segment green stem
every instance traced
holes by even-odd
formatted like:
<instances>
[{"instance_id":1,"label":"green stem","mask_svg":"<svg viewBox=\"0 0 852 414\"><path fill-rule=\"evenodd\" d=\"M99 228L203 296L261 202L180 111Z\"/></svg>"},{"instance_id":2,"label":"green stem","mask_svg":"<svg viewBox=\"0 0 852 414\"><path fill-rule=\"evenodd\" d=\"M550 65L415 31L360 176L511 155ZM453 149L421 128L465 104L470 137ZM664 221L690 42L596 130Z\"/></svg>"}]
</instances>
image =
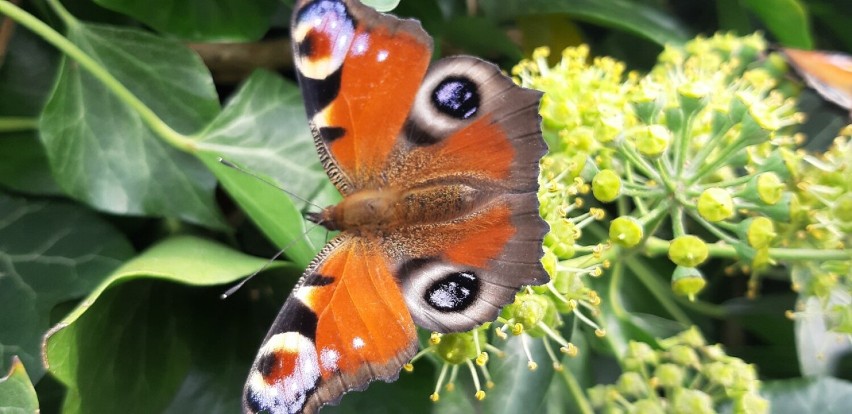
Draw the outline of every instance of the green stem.
<instances>
[{"instance_id":1,"label":"green stem","mask_svg":"<svg viewBox=\"0 0 852 414\"><path fill-rule=\"evenodd\" d=\"M619 146L621 154L625 156L626 159L649 179L655 180L658 182L662 182L663 180L650 164L639 154L637 153L635 149L630 143L624 142Z\"/></svg>"},{"instance_id":2,"label":"green stem","mask_svg":"<svg viewBox=\"0 0 852 414\"><path fill-rule=\"evenodd\" d=\"M122 101L136 111L145 124L168 143L181 150L187 152L194 151L195 141L188 137L175 131L157 116L153 111L122 84L99 63L73 43L52 28L25 11L5 0L0 0L0 12L35 33L74 60L100 81ZM57 0L50 0L51 5L57 13L69 27L69 31L73 31L80 23L60 5Z\"/></svg>"},{"instance_id":3,"label":"green stem","mask_svg":"<svg viewBox=\"0 0 852 414\"><path fill-rule=\"evenodd\" d=\"M570 393L573 397L573 400L582 414L593 414L594 410L587 398L585 393L573 373L570 369L563 369L561 375Z\"/></svg>"},{"instance_id":4,"label":"green stem","mask_svg":"<svg viewBox=\"0 0 852 414\"><path fill-rule=\"evenodd\" d=\"M11 132L32 130L37 129L38 119L33 117L0 117L0 132Z\"/></svg>"},{"instance_id":5,"label":"green stem","mask_svg":"<svg viewBox=\"0 0 852 414\"><path fill-rule=\"evenodd\" d=\"M652 295L669 314L677 321L686 325L690 325L693 323L686 314L673 299L673 294L670 287L666 284L662 283L653 270L642 264L637 257L633 257L623 258L624 252L614 248L608 252L607 257L611 257L619 260L619 263L623 262L631 271L645 286ZM588 226L587 228L593 236L602 240L606 238L606 232L599 226ZM610 300L612 303L613 299L611 296ZM622 306L619 302L618 307ZM612 283L611 287L616 284Z\"/></svg>"},{"instance_id":6,"label":"green stem","mask_svg":"<svg viewBox=\"0 0 852 414\"><path fill-rule=\"evenodd\" d=\"M796 261L821 261L844 260L852 260L852 249L819 249L797 248L770 248L769 253L770 257L777 260ZM670 242L652 236L645 241L644 248L647 255L653 257L667 254ZM708 244L709 256L711 257L737 259L738 255L734 247L729 244L717 243Z\"/></svg>"}]
</instances>

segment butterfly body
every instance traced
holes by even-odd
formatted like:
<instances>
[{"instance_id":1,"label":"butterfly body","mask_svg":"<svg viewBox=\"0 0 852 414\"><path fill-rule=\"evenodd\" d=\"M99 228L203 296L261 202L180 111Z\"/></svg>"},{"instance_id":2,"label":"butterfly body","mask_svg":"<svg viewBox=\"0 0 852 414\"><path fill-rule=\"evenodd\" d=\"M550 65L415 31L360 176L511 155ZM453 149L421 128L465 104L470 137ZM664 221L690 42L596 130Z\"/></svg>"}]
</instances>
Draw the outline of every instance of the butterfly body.
<instances>
[{"instance_id":1,"label":"butterfly body","mask_svg":"<svg viewBox=\"0 0 852 414\"><path fill-rule=\"evenodd\" d=\"M547 149L540 134L538 111L540 93L518 87L494 65L472 57L448 57L429 65L432 41L417 22L378 13L355 0L303 0L296 3L291 30L295 63L309 121L321 162L344 200L307 218L339 233L311 263L275 320L250 371L243 398L243 412L307 413L340 399L345 392L362 389L372 380L392 381L417 350L416 325L438 332L460 332L495 319L501 307L511 302L521 285L542 284L549 279L541 264L541 244L548 227L538 214L538 161Z\"/></svg>"}]
</instances>

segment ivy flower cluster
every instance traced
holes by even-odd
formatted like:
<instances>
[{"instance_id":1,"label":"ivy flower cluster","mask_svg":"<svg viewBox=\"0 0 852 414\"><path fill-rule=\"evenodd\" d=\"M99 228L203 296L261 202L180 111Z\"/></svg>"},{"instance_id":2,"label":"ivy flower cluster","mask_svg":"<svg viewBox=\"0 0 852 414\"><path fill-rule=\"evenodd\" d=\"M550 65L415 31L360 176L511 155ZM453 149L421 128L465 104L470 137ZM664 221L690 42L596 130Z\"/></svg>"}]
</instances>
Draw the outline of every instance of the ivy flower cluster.
<instances>
[{"instance_id":1,"label":"ivy flower cluster","mask_svg":"<svg viewBox=\"0 0 852 414\"><path fill-rule=\"evenodd\" d=\"M590 402L596 410L609 413L631 412L646 413L715 413L722 404L731 404L734 413L765 413L769 411L769 402L758 394L760 384L754 367L737 358L726 355L720 344L708 345L695 327L673 337L661 340L659 349L653 349L646 343L631 341L622 359L624 371L613 385L598 385L588 390Z\"/></svg>"},{"instance_id":2,"label":"ivy flower cluster","mask_svg":"<svg viewBox=\"0 0 852 414\"><path fill-rule=\"evenodd\" d=\"M531 371L539 366L527 347L531 341L542 341L554 368L561 371L563 358L583 352L566 338L567 332L589 332L600 338L607 334L598 320L602 299L588 280L603 274L623 251L634 250L650 256L667 256L675 266L670 276L672 292L694 300L707 285L701 267L710 258L731 260L750 275L748 296L758 295L762 270L778 264L792 266L792 287L806 296L819 297L833 330L852 334L849 234L852 227L849 130L823 155L808 155L796 148L805 139L796 129L804 117L797 113L783 62L769 51L761 35L741 37L721 34L708 38L698 38L680 47L666 47L654 68L646 75L626 71L625 64L609 57L590 58L586 45L563 50L559 63L548 64L549 49L537 48L531 59L520 62L511 72L518 84L545 92L540 108L544 137L551 151L541 160L540 214L552 227L544 242L544 266L552 277L548 284L524 289L495 322L470 332L431 337L429 345L414 359L431 354L443 365L432 400L438 401L441 388L452 389L458 372L465 365L472 375L478 399L486 398L485 390L493 383L486 366L490 355L500 355L499 343L511 335L522 341ZM586 397L598 411L619 412L645 407L641 412L711 412L722 403L732 403L738 412L766 412L768 403L757 394L759 383L753 367L726 355L719 346L707 346L695 328L655 345L634 342L620 359L625 372L615 385L594 387ZM566 330L569 318L580 329Z\"/></svg>"}]
</instances>

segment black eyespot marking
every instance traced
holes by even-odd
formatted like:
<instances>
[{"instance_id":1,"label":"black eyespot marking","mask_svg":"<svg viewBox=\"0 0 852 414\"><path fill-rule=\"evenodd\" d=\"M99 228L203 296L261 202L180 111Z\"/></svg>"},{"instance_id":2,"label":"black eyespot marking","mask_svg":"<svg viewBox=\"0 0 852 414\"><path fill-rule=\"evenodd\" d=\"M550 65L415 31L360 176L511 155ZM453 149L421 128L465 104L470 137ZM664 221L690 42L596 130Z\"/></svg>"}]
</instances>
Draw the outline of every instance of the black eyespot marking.
<instances>
[{"instance_id":1,"label":"black eyespot marking","mask_svg":"<svg viewBox=\"0 0 852 414\"><path fill-rule=\"evenodd\" d=\"M468 119L475 115L478 110L480 103L480 97L476 83L465 77L457 76L449 76L443 80L436 86L431 95L433 105L441 112L454 118L461 119Z\"/></svg>"},{"instance_id":2,"label":"black eyespot marking","mask_svg":"<svg viewBox=\"0 0 852 414\"><path fill-rule=\"evenodd\" d=\"M338 96L341 85L342 68L340 68L323 79L314 79L304 76L297 72L298 77L304 97L307 115L309 119L326 107Z\"/></svg>"},{"instance_id":3,"label":"black eyespot marking","mask_svg":"<svg viewBox=\"0 0 852 414\"><path fill-rule=\"evenodd\" d=\"M245 401L246 405L250 410L251 413L257 413L261 411L263 407L262 407L257 395L254 391L249 388L245 389Z\"/></svg>"},{"instance_id":4,"label":"black eyespot marking","mask_svg":"<svg viewBox=\"0 0 852 414\"><path fill-rule=\"evenodd\" d=\"M305 39L297 44L297 51L298 55L304 57L308 57L312 56L314 50L313 43L313 38L310 36L306 36Z\"/></svg>"},{"instance_id":5,"label":"black eyespot marking","mask_svg":"<svg viewBox=\"0 0 852 414\"><path fill-rule=\"evenodd\" d=\"M277 364L278 360L275 353L271 352L263 355L259 358L257 366L258 370L264 378L271 375Z\"/></svg>"},{"instance_id":6,"label":"black eyespot marking","mask_svg":"<svg viewBox=\"0 0 852 414\"><path fill-rule=\"evenodd\" d=\"M441 139L435 136L422 127L415 121L411 119L408 119L403 126L403 136L412 144L416 146L425 146L437 144Z\"/></svg>"},{"instance_id":7,"label":"black eyespot marking","mask_svg":"<svg viewBox=\"0 0 852 414\"><path fill-rule=\"evenodd\" d=\"M338 139L342 137L346 134L345 128L339 127L319 127L319 133L321 137L325 143L329 144Z\"/></svg>"},{"instance_id":8,"label":"black eyespot marking","mask_svg":"<svg viewBox=\"0 0 852 414\"><path fill-rule=\"evenodd\" d=\"M471 305L478 295L480 284L478 277L472 271L464 271L449 274L436 282L426 290L424 297L425 301L431 306L437 310L443 312L458 312L463 310Z\"/></svg>"},{"instance_id":9,"label":"black eyespot marking","mask_svg":"<svg viewBox=\"0 0 852 414\"><path fill-rule=\"evenodd\" d=\"M304 286L315 286L319 287L328 285L334 282L336 278L323 275L316 273L314 273L306 279Z\"/></svg>"}]
</instances>

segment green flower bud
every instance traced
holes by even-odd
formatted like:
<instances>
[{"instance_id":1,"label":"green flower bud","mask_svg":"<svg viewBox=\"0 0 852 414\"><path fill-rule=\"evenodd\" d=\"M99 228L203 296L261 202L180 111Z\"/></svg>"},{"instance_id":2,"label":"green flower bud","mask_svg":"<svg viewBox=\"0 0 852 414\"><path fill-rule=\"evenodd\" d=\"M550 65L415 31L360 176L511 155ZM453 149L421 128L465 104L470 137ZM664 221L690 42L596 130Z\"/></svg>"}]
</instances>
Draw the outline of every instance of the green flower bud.
<instances>
[{"instance_id":1,"label":"green flower bud","mask_svg":"<svg viewBox=\"0 0 852 414\"><path fill-rule=\"evenodd\" d=\"M638 220L630 216L622 216L613 220L610 225L609 234L610 240L614 243L629 248L634 247L642 241L644 232L643 227Z\"/></svg>"},{"instance_id":2,"label":"green flower bud","mask_svg":"<svg viewBox=\"0 0 852 414\"><path fill-rule=\"evenodd\" d=\"M675 294L683 296L687 296L690 300L694 300L695 296L696 295L701 292L706 285L706 281L699 270L691 267L677 266L672 276L672 289Z\"/></svg>"},{"instance_id":3,"label":"green flower bud","mask_svg":"<svg viewBox=\"0 0 852 414\"><path fill-rule=\"evenodd\" d=\"M547 272L551 279L553 279L557 273L558 258L548 246L544 246L544 254L541 259L541 262L546 272Z\"/></svg>"},{"instance_id":4,"label":"green flower bud","mask_svg":"<svg viewBox=\"0 0 852 414\"><path fill-rule=\"evenodd\" d=\"M726 353L725 353L723 348L718 343L713 345L709 345L701 349L707 358L713 361L718 361L723 359L727 357Z\"/></svg>"},{"instance_id":5,"label":"green flower bud","mask_svg":"<svg viewBox=\"0 0 852 414\"><path fill-rule=\"evenodd\" d=\"M648 395L648 387L641 374L634 372L624 372L619 378L616 384L616 389L625 396L632 397L642 397Z\"/></svg>"},{"instance_id":6,"label":"green flower bud","mask_svg":"<svg viewBox=\"0 0 852 414\"><path fill-rule=\"evenodd\" d=\"M832 210L833 215L839 220L844 223L852 224L852 193L847 192L839 197L834 203Z\"/></svg>"},{"instance_id":7,"label":"green flower bud","mask_svg":"<svg viewBox=\"0 0 852 414\"><path fill-rule=\"evenodd\" d=\"M660 125L651 125L644 128L640 128L635 137L635 145L639 152L648 157L656 157L660 155L667 149L668 145L672 138L672 134L670 130Z\"/></svg>"},{"instance_id":8,"label":"green flower bud","mask_svg":"<svg viewBox=\"0 0 852 414\"><path fill-rule=\"evenodd\" d=\"M610 393L607 385L600 384L590 388L589 387L587 394L591 405L596 408L601 408L605 406L609 403L609 397Z\"/></svg>"},{"instance_id":9,"label":"green flower bud","mask_svg":"<svg viewBox=\"0 0 852 414\"><path fill-rule=\"evenodd\" d=\"M520 323L526 333L534 337L539 337L545 334L538 325L543 323L553 327L558 324L559 319L554 305L550 299L546 296L538 294L532 294L522 293L517 295L515 301L511 304L505 307L503 314L506 319L514 319L515 323Z\"/></svg>"},{"instance_id":10,"label":"green flower bud","mask_svg":"<svg viewBox=\"0 0 852 414\"><path fill-rule=\"evenodd\" d=\"M677 388L682 387L685 375L683 368L674 364L666 363L658 366L653 374L658 380L660 385L666 388Z\"/></svg>"},{"instance_id":11,"label":"green flower bud","mask_svg":"<svg viewBox=\"0 0 852 414\"><path fill-rule=\"evenodd\" d=\"M665 120L667 131L676 131L680 132L684 127L685 121L685 117L683 112L680 107L669 107L664 111L665 115ZM672 136L669 134L669 138Z\"/></svg>"},{"instance_id":12,"label":"green flower bud","mask_svg":"<svg viewBox=\"0 0 852 414\"><path fill-rule=\"evenodd\" d=\"M761 414L768 413L770 406L769 401L754 393L747 393L734 400L734 408L732 412L744 414Z\"/></svg>"},{"instance_id":13,"label":"green flower bud","mask_svg":"<svg viewBox=\"0 0 852 414\"><path fill-rule=\"evenodd\" d=\"M702 391L690 389L681 389L675 395L672 402L671 411L674 414L715 414L711 397Z\"/></svg>"},{"instance_id":14,"label":"green flower bud","mask_svg":"<svg viewBox=\"0 0 852 414\"><path fill-rule=\"evenodd\" d=\"M603 202L610 202L616 199L620 195L621 185L622 187L621 178L612 170L606 169L597 173L592 180L592 191L595 198Z\"/></svg>"},{"instance_id":15,"label":"green flower bud","mask_svg":"<svg viewBox=\"0 0 852 414\"><path fill-rule=\"evenodd\" d=\"M686 235L675 238L670 244L668 254L669 258L677 265L687 267L695 267L703 262L707 259L709 252L707 245L703 240L698 237L691 235Z\"/></svg>"},{"instance_id":16,"label":"green flower bud","mask_svg":"<svg viewBox=\"0 0 852 414\"><path fill-rule=\"evenodd\" d=\"M770 172L766 173L762 173L756 177L756 189L760 200L769 205L773 205L780 201L784 192L785 186L778 176L775 173Z\"/></svg>"},{"instance_id":17,"label":"green flower bud","mask_svg":"<svg viewBox=\"0 0 852 414\"><path fill-rule=\"evenodd\" d=\"M665 412L664 408L660 404L657 400L651 399L642 399L635 402L631 408L630 413L633 414L664 414Z\"/></svg>"},{"instance_id":18,"label":"green flower bud","mask_svg":"<svg viewBox=\"0 0 852 414\"><path fill-rule=\"evenodd\" d=\"M573 256L575 251L575 238L576 228L573 222L564 218L560 218L550 222L550 230L545 236L544 241L544 245L550 248L555 255L560 258L567 259Z\"/></svg>"},{"instance_id":19,"label":"green flower bud","mask_svg":"<svg viewBox=\"0 0 852 414\"><path fill-rule=\"evenodd\" d=\"M699 359L697 354L693 348L683 345L675 345L669 349L670 358L672 362L680 366L697 367L699 364Z\"/></svg>"},{"instance_id":20,"label":"green flower bud","mask_svg":"<svg viewBox=\"0 0 852 414\"><path fill-rule=\"evenodd\" d=\"M474 334L484 334L484 332L479 330L468 332L448 334L443 335L435 349L438 356L448 363L456 365L461 364L468 360L474 359L478 356L473 337ZM481 343L485 343L486 339L483 335L480 338Z\"/></svg>"},{"instance_id":21,"label":"green flower bud","mask_svg":"<svg viewBox=\"0 0 852 414\"><path fill-rule=\"evenodd\" d=\"M776 236L773 221L765 217L757 217L752 219L747 220L744 222L747 226L746 234L749 245L757 249L768 247Z\"/></svg>"},{"instance_id":22,"label":"green flower bud","mask_svg":"<svg viewBox=\"0 0 852 414\"><path fill-rule=\"evenodd\" d=\"M699 197L697 205L698 211L701 216L711 222L716 222L724 220L733 216L734 211L733 200L729 192L720 188L709 188L703 192Z\"/></svg>"},{"instance_id":23,"label":"green flower bud","mask_svg":"<svg viewBox=\"0 0 852 414\"><path fill-rule=\"evenodd\" d=\"M704 365L702 372L709 380L726 388L731 386L734 382L735 378L735 374L732 368L727 364L723 362L714 362Z\"/></svg>"},{"instance_id":24,"label":"green flower bud","mask_svg":"<svg viewBox=\"0 0 852 414\"><path fill-rule=\"evenodd\" d=\"M628 347L626 355L635 358L645 364L654 365L658 364L659 361L657 353L647 343L634 341L629 341Z\"/></svg>"}]
</instances>

